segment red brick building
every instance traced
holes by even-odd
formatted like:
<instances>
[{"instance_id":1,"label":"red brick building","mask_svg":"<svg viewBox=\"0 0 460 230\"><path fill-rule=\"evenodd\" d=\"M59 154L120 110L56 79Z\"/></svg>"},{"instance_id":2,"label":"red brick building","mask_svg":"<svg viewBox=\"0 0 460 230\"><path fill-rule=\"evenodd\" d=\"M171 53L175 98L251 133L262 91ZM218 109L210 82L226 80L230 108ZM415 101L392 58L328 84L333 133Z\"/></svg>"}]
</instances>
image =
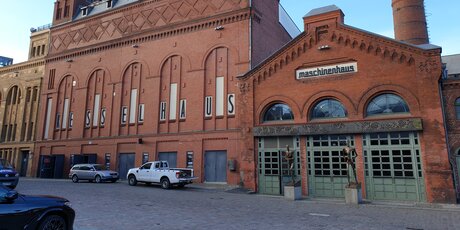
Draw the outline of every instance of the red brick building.
<instances>
[{"instance_id":1,"label":"red brick building","mask_svg":"<svg viewBox=\"0 0 460 230\"><path fill-rule=\"evenodd\" d=\"M238 124L241 118L235 113L238 99L237 76L241 75L292 39L278 20L279 0L234 0L230 1L180 0L117 0L88 1L78 0L56 0L49 52L46 62L46 75L42 83L40 115L35 153L37 175L41 177L65 177L72 164L86 162L97 162L117 170L124 176L128 169L149 160L164 159L170 161L171 166L192 167L201 182L216 182L234 184L246 183L250 187L256 186L252 180L244 180L247 173L254 170L239 162L245 149L240 143L243 136Z\"/></svg>"},{"instance_id":2,"label":"red brick building","mask_svg":"<svg viewBox=\"0 0 460 230\"><path fill-rule=\"evenodd\" d=\"M416 33L407 33L408 28L401 28L409 22L399 21L410 16L423 16L423 1L415 1L420 7L408 7L409 1L394 0L393 5L397 40L381 36L346 25L343 12L334 5L313 10L304 17L305 31L265 61L239 79L240 98L236 106L241 118L246 152L241 159L256 169L254 176L258 193L273 194L283 194L283 184L289 181L287 163L283 156L288 144L295 155L294 168L297 179L301 181L303 195L314 197L344 198L344 187L347 182L346 163L341 155L342 148L348 144L356 148L358 155L356 162L358 180L362 183L362 196L369 200L397 200L415 202L440 202L453 203L456 199L446 143L446 136L440 97L439 81L441 76L441 48L428 43L427 36L422 36L426 23L413 20Z\"/></svg>"},{"instance_id":3,"label":"red brick building","mask_svg":"<svg viewBox=\"0 0 460 230\"><path fill-rule=\"evenodd\" d=\"M460 152L460 55L455 55L442 56L442 60L446 67L446 71L442 83L442 88L444 107L444 112L446 121L446 125L450 154L450 160L453 170L453 174L455 178L456 184L457 198L460 197Z\"/></svg>"}]
</instances>

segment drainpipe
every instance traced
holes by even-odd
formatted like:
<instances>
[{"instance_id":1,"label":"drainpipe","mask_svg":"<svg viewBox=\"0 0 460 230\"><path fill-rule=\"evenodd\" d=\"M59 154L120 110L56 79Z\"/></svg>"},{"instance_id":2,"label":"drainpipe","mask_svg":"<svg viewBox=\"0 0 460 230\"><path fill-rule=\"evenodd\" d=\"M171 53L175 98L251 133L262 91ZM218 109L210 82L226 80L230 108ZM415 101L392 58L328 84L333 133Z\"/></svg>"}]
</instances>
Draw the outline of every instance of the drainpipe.
<instances>
[{"instance_id":1,"label":"drainpipe","mask_svg":"<svg viewBox=\"0 0 460 230\"><path fill-rule=\"evenodd\" d=\"M445 79L444 72L443 70L442 79L438 83L438 88L441 100L441 105L443 121L443 125L445 130L445 136L448 154L448 159L451 167L454 185L457 201L458 202L460 198L459 199L458 188L458 178L457 178L455 173L454 173L456 170L454 166L456 165L452 162L452 156L450 147L449 142L448 128L446 122L447 121L444 101L444 97L442 91L442 80Z\"/></svg>"}]
</instances>

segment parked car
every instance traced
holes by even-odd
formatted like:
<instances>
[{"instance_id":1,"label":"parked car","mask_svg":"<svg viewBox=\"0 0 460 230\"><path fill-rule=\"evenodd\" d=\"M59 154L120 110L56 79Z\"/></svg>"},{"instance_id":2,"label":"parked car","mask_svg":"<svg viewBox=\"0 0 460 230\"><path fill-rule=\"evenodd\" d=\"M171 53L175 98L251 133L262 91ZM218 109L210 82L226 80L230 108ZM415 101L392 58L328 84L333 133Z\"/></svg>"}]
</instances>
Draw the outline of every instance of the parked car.
<instances>
[{"instance_id":1,"label":"parked car","mask_svg":"<svg viewBox=\"0 0 460 230\"><path fill-rule=\"evenodd\" d=\"M127 176L129 185L134 186L139 182L142 182L147 184L154 183L160 184L163 189L168 189L175 185L179 187L183 187L187 184L193 183L191 181L198 178L193 176L193 169L169 168L169 165L167 161L155 161L151 162L147 162L138 168L133 168L128 171Z\"/></svg>"},{"instance_id":2,"label":"parked car","mask_svg":"<svg viewBox=\"0 0 460 230\"><path fill-rule=\"evenodd\" d=\"M14 190L0 185L0 229L16 230L17 229L31 229L44 230L48 229L63 230L72 230L75 216L75 212L71 207L70 202L65 198L49 196L31 196L19 194Z\"/></svg>"},{"instance_id":3,"label":"parked car","mask_svg":"<svg viewBox=\"0 0 460 230\"><path fill-rule=\"evenodd\" d=\"M1 184L10 188L14 189L17 185L19 181L19 174L14 168L8 161L4 159L0 159L0 184Z\"/></svg>"},{"instance_id":4,"label":"parked car","mask_svg":"<svg viewBox=\"0 0 460 230\"><path fill-rule=\"evenodd\" d=\"M69 178L71 178L74 183L76 183L80 180L87 180L91 182L95 181L96 183L100 183L104 181L116 182L119 178L119 174L117 172L109 170L106 169L105 166L98 164L75 164L71 169L69 174Z\"/></svg>"}]
</instances>

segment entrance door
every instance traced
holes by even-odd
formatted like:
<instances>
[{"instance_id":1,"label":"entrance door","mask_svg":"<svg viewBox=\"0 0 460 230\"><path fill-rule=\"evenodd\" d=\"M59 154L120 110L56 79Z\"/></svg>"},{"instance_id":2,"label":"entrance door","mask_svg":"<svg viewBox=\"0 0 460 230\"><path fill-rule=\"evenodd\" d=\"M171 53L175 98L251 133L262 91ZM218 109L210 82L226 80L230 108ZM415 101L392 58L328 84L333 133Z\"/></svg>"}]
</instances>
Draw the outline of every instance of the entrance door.
<instances>
[{"instance_id":1,"label":"entrance door","mask_svg":"<svg viewBox=\"0 0 460 230\"><path fill-rule=\"evenodd\" d=\"M54 157L53 157L49 155L41 155L40 157L40 161L38 175L41 178L53 178L54 168Z\"/></svg>"},{"instance_id":2,"label":"entrance door","mask_svg":"<svg viewBox=\"0 0 460 230\"><path fill-rule=\"evenodd\" d=\"M120 177L120 179L126 179L127 173L129 170L130 169L135 167L135 153L120 153L119 155L118 166L118 170Z\"/></svg>"},{"instance_id":3,"label":"entrance door","mask_svg":"<svg viewBox=\"0 0 460 230\"><path fill-rule=\"evenodd\" d=\"M177 166L177 152L160 152L158 156L158 159L161 161L167 161L169 163L169 167L172 168L176 168Z\"/></svg>"},{"instance_id":4,"label":"entrance door","mask_svg":"<svg viewBox=\"0 0 460 230\"><path fill-rule=\"evenodd\" d=\"M460 176L460 149L458 149L456 153L457 154L456 157L457 168L458 172L458 176Z\"/></svg>"},{"instance_id":5,"label":"entrance door","mask_svg":"<svg viewBox=\"0 0 460 230\"><path fill-rule=\"evenodd\" d=\"M322 135L320 136L311 136L308 138L307 145L308 173L309 195L317 197L344 198L344 188L348 182L347 177L347 166L342 156L342 149L350 142L350 146L354 146L354 140L352 136L340 135Z\"/></svg>"},{"instance_id":6,"label":"entrance door","mask_svg":"<svg viewBox=\"0 0 460 230\"><path fill-rule=\"evenodd\" d=\"M294 151L294 175L297 182L300 178L300 139L297 137L268 137L259 139L258 164L258 192L262 194L280 195L284 193L283 189L285 184L289 183L291 181L291 177L289 174L289 167L287 162L284 157L284 153L286 150L286 145L290 145L290 151Z\"/></svg>"},{"instance_id":7,"label":"entrance door","mask_svg":"<svg viewBox=\"0 0 460 230\"><path fill-rule=\"evenodd\" d=\"M394 133L380 133L363 135L363 152L365 164L366 190L368 199L377 200L419 201L424 203L425 199L425 189L422 171L421 156L419 141L417 133L403 132L396 132Z\"/></svg>"},{"instance_id":8,"label":"entrance door","mask_svg":"<svg viewBox=\"0 0 460 230\"><path fill-rule=\"evenodd\" d=\"M226 151L206 151L205 154L205 182L227 182L227 155Z\"/></svg>"},{"instance_id":9,"label":"entrance door","mask_svg":"<svg viewBox=\"0 0 460 230\"><path fill-rule=\"evenodd\" d=\"M53 155L54 159L54 169L53 178L64 178L64 168L65 156L63 155Z\"/></svg>"},{"instance_id":10,"label":"entrance door","mask_svg":"<svg viewBox=\"0 0 460 230\"><path fill-rule=\"evenodd\" d=\"M26 151L21 151L21 165L20 176L23 177L27 176L28 162L29 156L29 152L28 150Z\"/></svg>"}]
</instances>

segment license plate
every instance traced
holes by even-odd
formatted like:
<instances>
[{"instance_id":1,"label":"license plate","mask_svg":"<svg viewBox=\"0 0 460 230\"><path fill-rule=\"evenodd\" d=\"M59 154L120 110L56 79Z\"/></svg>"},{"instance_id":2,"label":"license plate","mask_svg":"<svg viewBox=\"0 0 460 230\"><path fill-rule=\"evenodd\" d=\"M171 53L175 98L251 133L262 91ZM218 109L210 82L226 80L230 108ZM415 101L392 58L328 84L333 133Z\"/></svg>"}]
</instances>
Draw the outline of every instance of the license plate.
<instances>
[{"instance_id":1,"label":"license plate","mask_svg":"<svg viewBox=\"0 0 460 230\"><path fill-rule=\"evenodd\" d=\"M116 178L118 177L114 175L114 176L111 177Z\"/></svg>"}]
</instances>

